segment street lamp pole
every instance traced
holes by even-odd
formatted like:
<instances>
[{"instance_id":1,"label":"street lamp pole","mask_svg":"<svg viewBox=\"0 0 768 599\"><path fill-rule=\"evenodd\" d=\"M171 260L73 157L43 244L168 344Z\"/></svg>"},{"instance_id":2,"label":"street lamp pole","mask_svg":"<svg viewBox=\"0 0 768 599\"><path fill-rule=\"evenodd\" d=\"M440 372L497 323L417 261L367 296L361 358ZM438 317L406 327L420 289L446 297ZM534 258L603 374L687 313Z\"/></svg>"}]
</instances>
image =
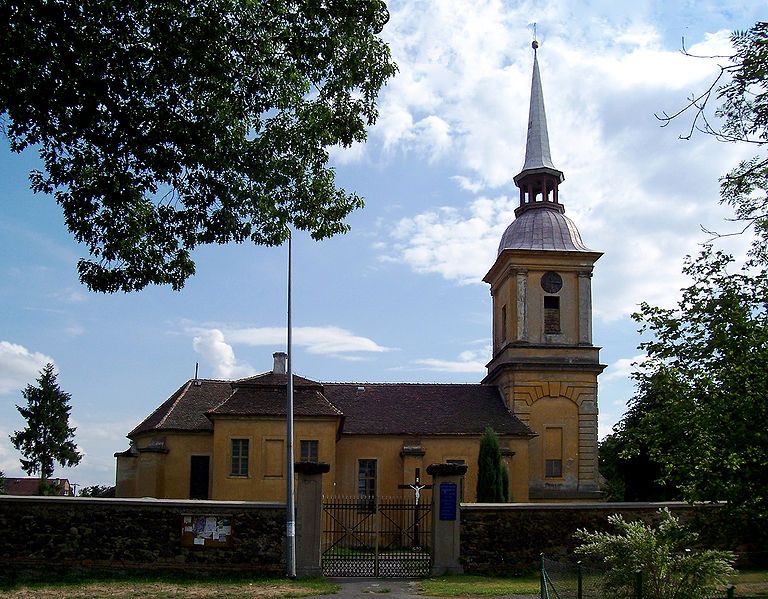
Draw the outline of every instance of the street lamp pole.
<instances>
[{"instance_id":1,"label":"street lamp pole","mask_svg":"<svg viewBox=\"0 0 768 599\"><path fill-rule=\"evenodd\" d=\"M294 388L292 370L292 311L291 307L292 301L291 293L292 265L292 237L289 229L288 245L287 321L287 404L286 408L287 424L287 444L286 505L286 554L287 576L291 578L296 578L295 525L294 492L294 477L293 420Z\"/></svg>"}]
</instances>

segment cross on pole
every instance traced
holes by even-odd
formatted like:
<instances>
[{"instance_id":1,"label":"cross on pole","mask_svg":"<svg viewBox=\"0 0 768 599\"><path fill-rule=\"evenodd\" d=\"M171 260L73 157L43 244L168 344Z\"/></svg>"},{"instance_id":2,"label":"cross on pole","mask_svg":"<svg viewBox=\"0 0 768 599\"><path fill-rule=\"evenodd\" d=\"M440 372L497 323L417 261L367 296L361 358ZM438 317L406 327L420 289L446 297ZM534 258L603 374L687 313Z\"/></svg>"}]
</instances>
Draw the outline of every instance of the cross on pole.
<instances>
[{"instance_id":1,"label":"cross on pole","mask_svg":"<svg viewBox=\"0 0 768 599\"><path fill-rule=\"evenodd\" d=\"M413 548L421 546L420 539L420 498L422 490L432 488L432 484L422 484L420 480L420 468L415 469L414 483L398 485L398 488L403 489L412 489L415 494L414 511L412 544Z\"/></svg>"}]
</instances>

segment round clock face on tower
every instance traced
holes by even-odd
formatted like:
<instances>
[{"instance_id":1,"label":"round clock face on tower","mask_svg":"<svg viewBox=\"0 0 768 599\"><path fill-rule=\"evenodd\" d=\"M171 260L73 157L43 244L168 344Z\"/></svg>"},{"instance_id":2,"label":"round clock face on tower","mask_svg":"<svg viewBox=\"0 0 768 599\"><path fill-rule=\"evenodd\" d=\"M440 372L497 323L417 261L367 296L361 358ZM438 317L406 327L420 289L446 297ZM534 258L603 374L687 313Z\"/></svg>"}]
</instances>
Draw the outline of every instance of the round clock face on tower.
<instances>
[{"instance_id":1,"label":"round clock face on tower","mask_svg":"<svg viewBox=\"0 0 768 599\"><path fill-rule=\"evenodd\" d=\"M541 286L544 291L548 293L556 293L561 290L563 282L561 276L555 272L550 271L543 274L541 280Z\"/></svg>"}]
</instances>

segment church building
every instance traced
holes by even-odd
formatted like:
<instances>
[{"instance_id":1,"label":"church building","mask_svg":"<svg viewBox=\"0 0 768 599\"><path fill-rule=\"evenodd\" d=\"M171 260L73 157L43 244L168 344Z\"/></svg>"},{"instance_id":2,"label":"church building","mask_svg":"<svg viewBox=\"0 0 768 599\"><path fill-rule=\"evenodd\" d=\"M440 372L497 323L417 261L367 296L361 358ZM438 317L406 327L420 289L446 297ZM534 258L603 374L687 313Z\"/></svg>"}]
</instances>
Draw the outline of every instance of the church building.
<instances>
[{"instance_id":1,"label":"church building","mask_svg":"<svg viewBox=\"0 0 768 599\"><path fill-rule=\"evenodd\" d=\"M597 464L597 377L605 367L599 363L599 348L592 344L591 276L601 253L588 249L559 199L558 189L565 177L551 159L540 76L534 41L534 59L525 163L514 181L520 192L515 218L501 237L496 260L484 278L492 295L492 355L485 378L478 384L359 383L324 383L294 376L294 444L297 461L317 461L331 464L323 483L325 495L368 496L413 496L412 484L425 481L428 464L444 462L468 465L463 494L464 501L474 501L480 438L488 425L499 435L503 461L508 470L511 501L593 501L600 498ZM271 372L235 381L190 379L128 434L130 449L117 454L117 496L233 500L278 501L285 499L287 355L277 352Z\"/></svg>"}]
</instances>

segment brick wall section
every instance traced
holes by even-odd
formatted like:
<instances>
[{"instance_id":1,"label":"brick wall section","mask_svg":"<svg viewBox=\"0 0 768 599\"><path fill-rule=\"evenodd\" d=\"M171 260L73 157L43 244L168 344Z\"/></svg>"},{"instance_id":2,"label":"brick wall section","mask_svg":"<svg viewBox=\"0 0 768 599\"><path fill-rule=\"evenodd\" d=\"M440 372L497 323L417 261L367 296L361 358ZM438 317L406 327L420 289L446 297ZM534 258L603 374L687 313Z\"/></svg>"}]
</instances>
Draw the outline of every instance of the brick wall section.
<instances>
[{"instance_id":1,"label":"brick wall section","mask_svg":"<svg viewBox=\"0 0 768 599\"><path fill-rule=\"evenodd\" d=\"M702 505L692 506L685 503L670 502L664 503L531 504L461 504L461 560L466 573L485 574L512 574L532 571L538 567L541 552L553 558L571 556L578 543L572 535L578 529L611 531L607 516L616 513L622 514L627 521L640 520L650 523L658 520L658 510L664 506L699 533L702 546L732 550L739 554L741 564L746 565L765 559L765 554L756 551L757 547L744 528L740 532L732 521L728 521L719 505Z\"/></svg>"},{"instance_id":2,"label":"brick wall section","mask_svg":"<svg viewBox=\"0 0 768 599\"><path fill-rule=\"evenodd\" d=\"M284 558L285 506L277 503L188 501L145 499L119 499L0 496L0 561L6 574L60 571L87 571L142 570L165 571L193 570L197 572L234 570L258 573L281 573L285 571ZM207 515L230 516L232 525L232 544L228 547L181 547L182 515Z\"/></svg>"}]
</instances>

